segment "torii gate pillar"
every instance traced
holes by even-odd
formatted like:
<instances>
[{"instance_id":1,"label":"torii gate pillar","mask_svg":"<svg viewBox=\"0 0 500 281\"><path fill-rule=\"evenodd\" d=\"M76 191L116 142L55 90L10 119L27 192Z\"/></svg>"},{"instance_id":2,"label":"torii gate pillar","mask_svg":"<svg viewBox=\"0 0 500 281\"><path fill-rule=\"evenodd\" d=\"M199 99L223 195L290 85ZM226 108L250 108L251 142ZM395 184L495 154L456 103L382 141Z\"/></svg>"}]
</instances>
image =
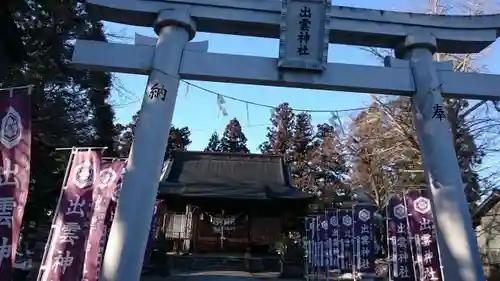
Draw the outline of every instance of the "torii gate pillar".
<instances>
[{"instance_id":1,"label":"torii gate pillar","mask_svg":"<svg viewBox=\"0 0 500 281\"><path fill-rule=\"evenodd\" d=\"M134 140L129 157L120 194L120 198L107 245L101 275L99 280L104 281L140 280L144 253L148 239L149 231L153 209L143 208L147 206L153 206L157 195L158 180L160 176L176 101L179 83L179 70L183 51L189 41L194 38L196 27L188 12L171 9L160 11L154 27L159 37L157 42L147 86L142 103L139 120L137 124Z\"/></svg>"},{"instance_id":2,"label":"torii gate pillar","mask_svg":"<svg viewBox=\"0 0 500 281\"><path fill-rule=\"evenodd\" d=\"M450 124L446 118L442 119L433 117L436 106L443 106L443 99L441 91L441 83L437 73L433 55L436 50L436 40L432 35L420 34L418 35L408 35L401 49L397 50L397 55L409 60L414 80L416 91L411 98L413 117L427 182L431 189L433 197L433 211L435 219L437 237L443 270L443 279L447 281L462 280L484 280L483 271L479 255L475 233L474 233L467 203L464 193L462 180L454 147L454 140L451 130Z\"/></svg>"}]
</instances>

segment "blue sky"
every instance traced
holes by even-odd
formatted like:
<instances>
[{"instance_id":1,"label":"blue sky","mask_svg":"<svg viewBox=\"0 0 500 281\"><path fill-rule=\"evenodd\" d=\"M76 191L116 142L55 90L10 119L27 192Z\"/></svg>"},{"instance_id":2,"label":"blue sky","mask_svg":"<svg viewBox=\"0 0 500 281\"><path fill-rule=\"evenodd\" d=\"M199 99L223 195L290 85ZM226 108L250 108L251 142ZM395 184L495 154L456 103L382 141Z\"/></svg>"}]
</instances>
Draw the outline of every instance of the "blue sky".
<instances>
[{"instance_id":1,"label":"blue sky","mask_svg":"<svg viewBox=\"0 0 500 281\"><path fill-rule=\"evenodd\" d=\"M248 140L248 148L255 152L260 143L265 140L266 128L269 124L270 109L251 105L227 99L225 106L228 116L224 118L219 110L216 100L216 95L207 92L181 83L174 114L173 124L177 126L188 126L192 133L190 150L203 150L207 143L210 135L215 131L221 133L230 119L236 117L241 123ZM363 107L369 104L370 98L368 94L358 93L334 92L285 88L189 81L202 87L218 93L253 102L274 106L282 102L288 102L294 108L317 110L338 110ZM278 57L278 40L202 33L198 33L193 41L209 40L209 52L274 57ZM120 95L115 89L112 95L111 102L116 105L117 122L124 123L129 122L133 114L140 108L140 104L147 80L146 76L115 73L116 77L126 91L122 90ZM391 10L408 11L424 11L427 0L383 0L376 1L370 0L334 0L335 5ZM329 44L329 61L355 64L376 65L381 63L372 55L358 47ZM106 32L122 35L133 39L135 33L150 36L156 36L151 28L141 28L110 23L105 23ZM315 124L329 121L330 113L313 113L312 117ZM488 66L490 72L499 73L500 69L492 63ZM357 111L341 113L342 120L346 120Z\"/></svg>"}]
</instances>

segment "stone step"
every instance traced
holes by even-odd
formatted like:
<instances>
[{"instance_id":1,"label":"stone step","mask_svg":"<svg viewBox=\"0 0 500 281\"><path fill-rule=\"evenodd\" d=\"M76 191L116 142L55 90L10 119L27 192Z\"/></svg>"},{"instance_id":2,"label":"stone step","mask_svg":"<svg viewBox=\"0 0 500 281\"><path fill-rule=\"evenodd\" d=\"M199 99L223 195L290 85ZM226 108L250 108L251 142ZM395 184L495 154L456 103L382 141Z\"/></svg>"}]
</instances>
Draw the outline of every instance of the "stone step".
<instances>
[{"instance_id":1,"label":"stone step","mask_svg":"<svg viewBox=\"0 0 500 281\"><path fill-rule=\"evenodd\" d=\"M222 257L218 258L213 257L209 258L197 258L194 260L193 267L196 270L245 270L245 265L243 258L226 258Z\"/></svg>"}]
</instances>

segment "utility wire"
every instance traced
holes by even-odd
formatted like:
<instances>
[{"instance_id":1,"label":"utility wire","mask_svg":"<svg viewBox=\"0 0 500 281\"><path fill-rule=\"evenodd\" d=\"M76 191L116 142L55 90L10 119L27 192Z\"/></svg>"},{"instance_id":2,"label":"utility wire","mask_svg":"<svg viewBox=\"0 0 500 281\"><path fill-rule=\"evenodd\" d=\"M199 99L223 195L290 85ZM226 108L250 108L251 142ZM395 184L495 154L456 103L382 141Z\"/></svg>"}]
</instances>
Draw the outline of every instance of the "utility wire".
<instances>
[{"instance_id":1,"label":"utility wire","mask_svg":"<svg viewBox=\"0 0 500 281\"><path fill-rule=\"evenodd\" d=\"M257 107L272 109L276 109L276 106L271 105L263 103L260 103L238 98L225 94L220 93L187 81L174 76L161 70L155 69L155 70L160 72L189 86L191 86L207 93L214 95L218 98L222 98L242 103L244 103L248 109L248 105L251 105ZM306 109L300 108L291 110L296 112L319 113L336 113L357 111L369 109L371 107L356 107L358 108L336 109L328 109L324 110L314 109ZM112 106L116 108L121 108L138 103L142 100L142 96L128 102L124 104L119 104ZM4 90L14 88L19 88L30 87L28 86L21 86L19 87L12 87L0 88L0 90ZM53 81L49 83L55 84L60 83L68 84L68 81ZM118 86L123 89L126 88L122 85ZM125 90L130 93L132 92L125 89Z\"/></svg>"},{"instance_id":2,"label":"utility wire","mask_svg":"<svg viewBox=\"0 0 500 281\"><path fill-rule=\"evenodd\" d=\"M214 95L220 96L227 99L259 107L267 108L272 109L276 108L276 106L260 103L250 101L234 97L216 92L190 82L183 80L179 80L182 82L193 87ZM293 111L303 112L316 113L346 112L364 110L370 107L357 107L359 108L339 109L320 110L314 109L293 109Z\"/></svg>"},{"instance_id":3,"label":"utility wire","mask_svg":"<svg viewBox=\"0 0 500 281\"><path fill-rule=\"evenodd\" d=\"M213 95L227 99L259 107L273 109L277 107L272 105L267 104L250 101L234 97L214 91L209 89L187 81L174 76L161 70L153 69L161 73L188 85ZM325 113L338 112L336 113L345 112L356 111L368 109L371 107L357 107L359 108L339 109L318 110L316 109L293 109L293 111L313 113Z\"/></svg>"}]
</instances>

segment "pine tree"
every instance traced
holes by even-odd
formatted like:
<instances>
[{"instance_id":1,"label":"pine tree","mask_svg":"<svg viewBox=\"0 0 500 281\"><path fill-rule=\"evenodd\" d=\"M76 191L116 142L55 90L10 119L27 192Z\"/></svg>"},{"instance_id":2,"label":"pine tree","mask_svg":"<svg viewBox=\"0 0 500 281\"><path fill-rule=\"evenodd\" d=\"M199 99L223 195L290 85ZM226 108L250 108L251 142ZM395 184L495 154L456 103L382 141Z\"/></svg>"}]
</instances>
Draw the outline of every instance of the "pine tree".
<instances>
[{"instance_id":1,"label":"pine tree","mask_svg":"<svg viewBox=\"0 0 500 281\"><path fill-rule=\"evenodd\" d=\"M288 103L283 103L279 105L272 111L270 121L272 126L267 128L268 132L266 136L268 139L259 146L262 153L267 153L283 155L287 164L291 160L290 155L293 148L292 136L295 124L295 115Z\"/></svg>"},{"instance_id":2,"label":"pine tree","mask_svg":"<svg viewBox=\"0 0 500 281\"><path fill-rule=\"evenodd\" d=\"M26 54L21 39L22 33L17 27L13 17L13 13L18 7L19 3L14 3L14 1L7 0L3 1L0 1L0 33L5 38L9 38L9 40L3 40L0 43L0 81L8 73L8 69L14 65L23 63L26 58Z\"/></svg>"},{"instance_id":3,"label":"pine tree","mask_svg":"<svg viewBox=\"0 0 500 281\"><path fill-rule=\"evenodd\" d=\"M114 144L116 136L119 133L115 129L114 121L115 115L111 105L107 101L111 94L112 78L111 74L103 72L90 71L83 76L80 83L88 89L87 94L92 107L92 115L96 117L92 119L95 130L94 140L89 142L89 146L104 147L108 147L104 152L104 156L114 157L118 155L114 148ZM88 32L88 33L81 37L84 39L98 41L107 42L102 22L94 22Z\"/></svg>"},{"instance_id":4,"label":"pine tree","mask_svg":"<svg viewBox=\"0 0 500 281\"><path fill-rule=\"evenodd\" d=\"M49 213L55 209L67 164L69 153L54 150L58 147L89 146L107 146L109 155L114 155L112 142L116 134L113 124L114 113L107 101L112 85L111 74L86 70L78 70L70 65L75 39L82 38L105 41L102 23L89 18L83 4L72 1L60 1L56 3L48 1L24 1L7 1L10 5L9 11L20 33L26 56L19 55L15 60L22 60L19 64L9 65L9 72L0 79L0 87L31 85L35 86L31 92L32 104L32 118L31 183L23 220L23 233L29 238L31 233L39 232L39 227L50 223Z\"/></svg>"},{"instance_id":5,"label":"pine tree","mask_svg":"<svg viewBox=\"0 0 500 281\"><path fill-rule=\"evenodd\" d=\"M221 151L221 147L220 146L221 144L219 136L215 131L211 136L209 140L208 144L204 151L209 152L217 152Z\"/></svg>"},{"instance_id":6,"label":"pine tree","mask_svg":"<svg viewBox=\"0 0 500 281\"><path fill-rule=\"evenodd\" d=\"M348 171L346 160L343 154L343 147L341 142L339 133L335 131L335 127L329 124L324 123L318 125L314 139L313 145L314 147L310 162L310 177L312 184L309 191L319 195L320 199L328 205L331 201L340 202L350 199L349 196L351 192L349 186L344 184L344 178Z\"/></svg>"},{"instance_id":7,"label":"pine tree","mask_svg":"<svg viewBox=\"0 0 500 281\"><path fill-rule=\"evenodd\" d=\"M292 145L295 154L304 154L308 152L312 147L312 143L313 139L314 131L313 125L311 123L311 118L310 114L304 113L300 113L296 115L293 129L292 138Z\"/></svg>"},{"instance_id":8,"label":"pine tree","mask_svg":"<svg viewBox=\"0 0 500 281\"><path fill-rule=\"evenodd\" d=\"M169 158L175 150L176 151L186 151L190 143L191 145L191 138L190 140L191 133L188 127L179 127L171 126L168 139L167 148L165 154L165 159Z\"/></svg>"},{"instance_id":9,"label":"pine tree","mask_svg":"<svg viewBox=\"0 0 500 281\"><path fill-rule=\"evenodd\" d=\"M241 124L239 122L236 118L233 118L226 126L224 133L220 140L220 152L241 153L250 153L250 151L246 145L247 139L242 130Z\"/></svg>"},{"instance_id":10,"label":"pine tree","mask_svg":"<svg viewBox=\"0 0 500 281\"><path fill-rule=\"evenodd\" d=\"M134 133L136 125L139 120L139 111L132 117L132 121L126 125L118 124L115 126L116 130L120 132L118 137L115 140L115 146L118 153L120 157L127 158L130 152L130 149L133 141ZM170 131L166 150L164 158L167 159L171 156L172 152L178 150L182 151L186 151L191 141L190 137L191 133L188 127L179 128L172 125Z\"/></svg>"},{"instance_id":11,"label":"pine tree","mask_svg":"<svg viewBox=\"0 0 500 281\"><path fill-rule=\"evenodd\" d=\"M306 113L300 113L295 116L295 120L292 135L292 150L289 163L292 173L292 178L295 185L304 190L307 189L307 185L310 184L309 179L310 166L309 161L312 155L313 145L314 128L311 122L311 116Z\"/></svg>"}]
</instances>

